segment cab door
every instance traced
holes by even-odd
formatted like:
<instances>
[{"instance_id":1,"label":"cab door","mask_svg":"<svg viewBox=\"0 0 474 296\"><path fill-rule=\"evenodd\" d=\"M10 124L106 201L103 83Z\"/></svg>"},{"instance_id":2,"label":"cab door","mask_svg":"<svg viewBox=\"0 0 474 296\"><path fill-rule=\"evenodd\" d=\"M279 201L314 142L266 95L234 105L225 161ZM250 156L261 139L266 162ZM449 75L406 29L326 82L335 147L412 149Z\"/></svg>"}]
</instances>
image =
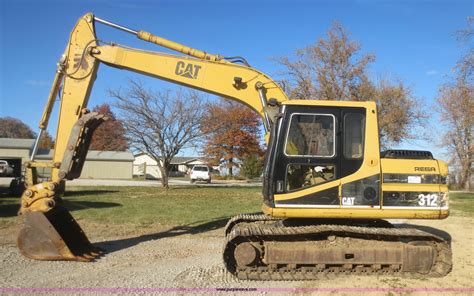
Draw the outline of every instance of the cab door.
<instances>
[{"instance_id":1,"label":"cab door","mask_svg":"<svg viewBox=\"0 0 474 296\"><path fill-rule=\"evenodd\" d=\"M340 207L339 192L340 179L343 172L341 164L341 127L340 122L342 109L333 107L285 105L283 109L278 135L278 140L275 147L276 153L272 178L274 183L274 199L276 207Z\"/></svg>"}]
</instances>

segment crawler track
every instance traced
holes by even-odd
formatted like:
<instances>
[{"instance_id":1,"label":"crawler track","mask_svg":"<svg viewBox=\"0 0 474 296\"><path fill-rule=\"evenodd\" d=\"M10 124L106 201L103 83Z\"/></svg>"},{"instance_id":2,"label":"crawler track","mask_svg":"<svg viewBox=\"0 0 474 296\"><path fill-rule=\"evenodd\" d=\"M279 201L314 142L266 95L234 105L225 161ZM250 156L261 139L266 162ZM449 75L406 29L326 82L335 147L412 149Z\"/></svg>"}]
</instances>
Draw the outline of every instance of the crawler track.
<instances>
[{"instance_id":1,"label":"crawler track","mask_svg":"<svg viewBox=\"0 0 474 296\"><path fill-rule=\"evenodd\" d=\"M449 273L452 267L451 250L448 243L441 238L416 229L380 227L362 227L342 225L320 225L286 226L277 219L259 215L239 215L229 221L223 255L226 269L240 279L257 280L309 280L351 274L365 275L370 274L405 276L441 277Z\"/></svg>"},{"instance_id":2,"label":"crawler track","mask_svg":"<svg viewBox=\"0 0 474 296\"><path fill-rule=\"evenodd\" d=\"M261 224L271 224L282 220L283 219L276 218L262 214L239 214L239 215L232 217L227 223L225 227L225 236L226 236L231 232L232 228L238 224L246 223Z\"/></svg>"}]
</instances>

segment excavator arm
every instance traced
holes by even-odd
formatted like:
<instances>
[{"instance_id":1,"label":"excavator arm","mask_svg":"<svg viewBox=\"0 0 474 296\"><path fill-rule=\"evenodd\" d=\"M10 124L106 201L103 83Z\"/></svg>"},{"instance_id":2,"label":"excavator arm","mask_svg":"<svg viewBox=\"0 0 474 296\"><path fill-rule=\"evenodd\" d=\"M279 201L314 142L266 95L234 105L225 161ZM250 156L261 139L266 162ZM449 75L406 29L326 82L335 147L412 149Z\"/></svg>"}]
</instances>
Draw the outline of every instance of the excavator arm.
<instances>
[{"instance_id":1,"label":"excavator arm","mask_svg":"<svg viewBox=\"0 0 474 296\"><path fill-rule=\"evenodd\" d=\"M79 19L71 34L65 51L59 62L52 88L39 125L40 130L36 144L46 128L57 96L60 96L59 117L53 158L53 162L39 162L34 160L37 148L35 144L30 161L27 165L27 188L22 195L19 213L24 215L25 226L20 233L18 241L20 249L25 256L36 259L57 260L87 260L100 253L93 249L79 226L66 209L61 207L61 196L64 191L65 180L73 180L80 175L94 130L107 118L100 114L88 111L87 106L89 97L101 63L116 68L135 72L206 92L245 104L260 115L265 127L267 140L270 126L281 102L286 101L287 97L278 84L266 75L249 66L245 59L237 57L227 59L219 55L214 55L176 43L143 31L137 31L100 19L89 13ZM95 31L95 23L105 24L135 35L140 39L174 50L185 55L178 55L140 50L114 44L107 44L98 40ZM48 167L52 169L51 181L38 184L36 171L37 167Z\"/></svg>"}]
</instances>

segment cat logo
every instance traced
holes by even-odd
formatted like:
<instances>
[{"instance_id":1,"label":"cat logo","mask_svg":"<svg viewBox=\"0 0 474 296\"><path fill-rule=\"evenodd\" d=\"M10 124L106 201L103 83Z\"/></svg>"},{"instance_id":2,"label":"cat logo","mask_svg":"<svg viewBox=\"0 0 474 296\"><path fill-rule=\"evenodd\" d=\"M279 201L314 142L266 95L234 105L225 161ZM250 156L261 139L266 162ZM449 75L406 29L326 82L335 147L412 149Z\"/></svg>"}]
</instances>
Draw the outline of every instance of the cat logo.
<instances>
[{"instance_id":1,"label":"cat logo","mask_svg":"<svg viewBox=\"0 0 474 296\"><path fill-rule=\"evenodd\" d=\"M345 205L354 205L355 197L343 197L342 200L342 204Z\"/></svg>"},{"instance_id":2,"label":"cat logo","mask_svg":"<svg viewBox=\"0 0 474 296\"><path fill-rule=\"evenodd\" d=\"M190 64L192 63L187 64L183 61L179 61L176 66L175 73L177 75L192 79L196 79L201 68L201 66Z\"/></svg>"}]
</instances>

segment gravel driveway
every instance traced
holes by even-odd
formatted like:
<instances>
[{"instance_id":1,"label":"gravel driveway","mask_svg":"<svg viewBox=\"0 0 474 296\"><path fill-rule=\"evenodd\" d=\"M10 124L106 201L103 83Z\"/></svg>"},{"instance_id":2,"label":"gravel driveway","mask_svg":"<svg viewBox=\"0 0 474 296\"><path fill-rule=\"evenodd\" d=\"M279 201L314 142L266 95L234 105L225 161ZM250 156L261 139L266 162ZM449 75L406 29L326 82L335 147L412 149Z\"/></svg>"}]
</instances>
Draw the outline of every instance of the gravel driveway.
<instances>
[{"instance_id":1,"label":"gravel driveway","mask_svg":"<svg viewBox=\"0 0 474 296\"><path fill-rule=\"evenodd\" d=\"M314 289L334 295L348 295L358 291L372 291L369 295L407 295L407 292L416 292L415 295L444 295L441 289L451 289L451 293L457 291L464 295L474 292L472 281L474 272L473 248L474 242L473 217L453 217L439 221L422 221L410 222L420 225L426 225L430 229L440 229L451 234L454 257L454 267L452 272L444 278L412 279L393 277L348 276L341 278L313 281L280 282L238 281L224 269L221 257L223 238L222 221L203 230L196 231L194 227L181 227L171 228L157 224L150 227L102 225L79 221L92 241L107 250L107 254L95 262L90 263L37 261L26 259L20 255L15 245L15 237L20 224L0 228L1 241L0 246L0 293L2 288L34 287L45 288L82 288L86 290L67 290L68 294L97 293L112 288L118 288L122 290L110 290L115 293L127 291L136 294L150 292L167 291L181 296L191 291L211 291L205 289L220 288L228 290L219 294L229 295L229 289L264 289L259 291L246 292L246 295L265 294L270 291L290 291L294 288Z\"/></svg>"}]
</instances>

